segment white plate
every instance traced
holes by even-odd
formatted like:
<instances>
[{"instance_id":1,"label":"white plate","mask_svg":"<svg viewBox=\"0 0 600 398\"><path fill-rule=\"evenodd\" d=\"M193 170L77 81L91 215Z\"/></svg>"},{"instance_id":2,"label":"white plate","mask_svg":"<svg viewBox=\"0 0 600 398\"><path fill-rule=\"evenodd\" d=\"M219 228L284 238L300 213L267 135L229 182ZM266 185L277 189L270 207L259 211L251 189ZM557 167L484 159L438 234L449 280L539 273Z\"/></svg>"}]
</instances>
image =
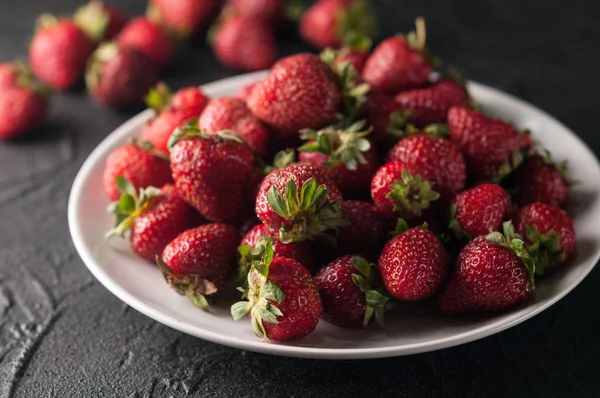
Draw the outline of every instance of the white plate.
<instances>
[{"instance_id":1,"label":"white plate","mask_svg":"<svg viewBox=\"0 0 600 398\"><path fill-rule=\"evenodd\" d=\"M254 336L247 318L234 323L229 313L229 303L223 303L210 314L201 312L188 300L169 289L156 267L136 257L131 251L126 241L118 239L106 241L102 236L112 223L112 217L104 211L109 203L103 192L102 173L105 160L110 152L138 133L142 125L153 113L146 111L127 122L105 139L92 153L83 165L74 182L70 196L68 213L71 235L81 258L96 278L109 290L128 305L163 324L191 335L213 342L246 350L278 355L313 358L348 359L398 356L440 349L465 343L505 330L539 313L566 295L590 272L600 257L600 235L597 231L600 224L600 167L593 153L570 130L542 111L516 98L480 84L470 83L470 89L475 99L493 114L500 116L522 128L530 128L535 139L551 150L556 159L568 159L572 174L579 182L572 195L576 201L573 211L578 239L578 253L572 262L550 278L539 280L534 294L521 306L509 312L495 315L461 318L446 318L437 313L431 303L403 304L387 315L387 327L382 330L374 326L364 330L354 331L337 328L322 320L315 333L303 339L283 344L261 342ZM218 81L203 87L207 94L214 97L230 95L243 86L264 76L264 71Z\"/></svg>"}]
</instances>

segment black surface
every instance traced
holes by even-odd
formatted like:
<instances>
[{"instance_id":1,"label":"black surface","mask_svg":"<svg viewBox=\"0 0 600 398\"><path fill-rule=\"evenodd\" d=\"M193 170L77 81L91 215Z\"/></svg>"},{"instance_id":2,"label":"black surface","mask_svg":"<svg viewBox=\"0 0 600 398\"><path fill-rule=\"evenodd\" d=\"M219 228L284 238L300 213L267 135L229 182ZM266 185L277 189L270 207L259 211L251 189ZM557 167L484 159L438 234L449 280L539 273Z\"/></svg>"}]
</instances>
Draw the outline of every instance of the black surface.
<instances>
[{"instance_id":1,"label":"black surface","mask_svg":"<svg viewBox=\"0 0 600 398\"><path fill-rule=\"evenodd\" d=\"M600 397L600 380L596 375L600 360L600 289L600 272L594 271L574 292L545 312L519 326L477 342L437 352L392 359L344 362L304 360L258 355L205 342L170 329L129 308L93 279L76 253L67 228L67 197L75 174L89 153L106 135L132 115L112 113L91 102L81 91L55 97L49 124L30 139L0 145L0 397L112 397L347 396L352 392L358 396L423 397L429 396L498 397ZM464 70L469 77L514 94L546 110L577 132L598 155L600 149L597 118L600 54L600 1L519 1L382 1L373 1L382 18L384 34L410 29L415 15L427 17L430 43L435 51ZM24 56L35 16L45 11L69 14L79 2L74 0L0 0L0 62ZM164 77L175 87L209 82L232 74L221 68L207 49L200 47L184 54ZM117 1L132 15L143 11L144 1ZM282 51L288 54L302 48L298 43L287 43Z\"/></svg>"}]
</instances>

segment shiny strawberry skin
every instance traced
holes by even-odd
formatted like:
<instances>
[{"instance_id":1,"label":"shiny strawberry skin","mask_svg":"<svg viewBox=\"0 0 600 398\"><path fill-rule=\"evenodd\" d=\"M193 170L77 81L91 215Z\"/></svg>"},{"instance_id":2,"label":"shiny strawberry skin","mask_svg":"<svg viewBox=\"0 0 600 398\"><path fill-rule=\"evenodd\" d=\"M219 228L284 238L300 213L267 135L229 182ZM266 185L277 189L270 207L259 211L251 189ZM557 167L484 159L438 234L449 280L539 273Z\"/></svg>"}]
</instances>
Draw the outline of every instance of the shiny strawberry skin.
<instances>
[{"instance_id":1,"label":"shiny strawberry skin","mask_svg":"<svg viewBox=\"0 0 600 398\"><path fill-rule=\"evenodd\" d=\"M273 249L275 257L283 257L292 259L303 265L309 272L314 272L317 268L317 262L310 242L306 241L284 244L279 240L277 235L272 232L270 228L263 224L258 224L251 229L243 238L240 245L248 245L253 248L255 247L259 240L263 237L269 237L273 239Z\"/></svg>"},{"instance_id":2,"label":"shiny strawberry skin","mask_svg":"<svg viewBox=\"0 0 600 398\"><path fill-rule=\"evenodd\" d=\"M447 119L447 114L451 107L456 106L466 106L468 102L469 98L468 94L464 86L457 82L449 79L443 79L430 86L431 87L401 92L394 99L405 109L413 111L410 122L418 127L424 127L430 124L437 123L445 123Z\"/></svg>"},{"instance_id":3,"label":"shiny strawberry skin","mask_svg":"<svg viewBox=\"0 0 600 398\"><path fill-rule=\"evenodd\" d=\"M166 184L172 183L171 172L168 162L135 145L128 144L114 150L108 157L106 161L103 177L104 186L107 197L112 201L116 201L120 198L120 194L115 182L116 176L121 176L131 181L136 189L145 188L149 186L160 187Z\"/></svg>"},{"instance_id":4,"label":"shiny strawberry skin","mask_svg":"<svg viewBox=\"0 0 600 398\"><path fill-rule=\"evenodd\" d=\"M131 47L140 51L146 58L154 63L160 68L164 67L172 61L175 53L175 45L174 40L163 31L160 26L145 17L141 16L133 19L125 26L117 37L117 41L120 46Z\"/></svg>"},{"instance_id":5,"label":"shiny strawberry skin","mask_svg":"<svg viewBox=\"0 0 600 398\"><path fill-rule=\"evenodd\" d=\"M329 168L324 164L330 160L329 156L319 152L300 152L299 157L300 161L312 164L318 167L322 167L342 193L343 197L354 197L361 194L369 192L370 183L379 166L379 157L375 145L371 143L371 148L367 151L363 153L366 163L359 163L355 170L348 169L343 162Z\"/></svg>"},{"instance_id":6,"label":"shiny strawberry skin","mask_svg":"<svg viewBox=\"0 0 600 398\"><path fill-rule=\"evenodd\" d=\"M341 99L341 94L332 72L330 68L315 55L303 53L284 58L276 63L267 78L255 86L247 102L249 109L260 119L272 127L282 136L297 136L300 129L308 128L317 129L332 122L335 118ZM302 97L302 101L297 100Z\"/></svg>"},{"instance_id":7,"label":"shiny strawberry skin","mask_svg":"<svg viewBox=\"0 0 600 398\"><path fill-rule=\"evenodd\" d=\"M388 241L384 247L378 262L379 273L388 292L398 299L408 301L420 300L433 294L440 288L449 268L449 257L439 239L430 231L420 228L412 228Z\"/></svg>"},{"instance_id":8,"label":"shiny strawberry skin","mask_svg":"<svg viewBox=\"0 0 600 398\"><path fill-rule=\"evenodd\" d=\"M257 19L266 22L277 22L283 15L285 3L283 0L231 0L230 3L235 11L235 14L247 19Z\"/></svg>"},{"instance_id":9,"label":"shiny strawberry skin","mask_svg":"<svg viewBox=\"0 0 600 398\"><path fill-rule=\"evenodd\" d=\"M365 293L361 291L359 287L355 285L352 275L359 273L352 263L353 255L348 255L336 259L323 268L319 272L315 277L315 282L321 298L323 307L323 318L334 325L350 328L362 328L366 309L367 307Z\"/></svg>"},{"instance_id":10,"label":"shiny strawberry skin","mask_svg":"<svg viewBox=\"0 0 600 398\"><path fill-rule=\"evenodd\" d=\"M209 98L204 94L202 90L196 87L187 87L177 91L173 96L171 100L171 108L181 114L187 120L193 118L198 117L208 104Z\"/></svg>"},{"instance_id":11,"label":"shiny strawberry skin","mask_svg":"<svg viewBox=\"0 0 600 398\"><path fill-rule=\"evenodd\" d=\"M187 230L179 235L164 248L162 259L175 275L197 274L202 278L212 282L220 290L227 287L231 275L236 265L237 245L239 238L238 231L234 227L224 224L207 224L196 228Z\"/></svg>"},{"instance_id":12,"label":"shiny strawberry skin","mask_svg":"<svg viewBox=\"0 0 600 398\"><path fill-rule=\"evenodd\" d=\"M200 128L205 130L209 134L214 134L223 130L232 130L241 136L254 153L260 157L264 158L268 155L269 151L270 132L264 124L250 112L243 101L237 98L227 97L212 99L202 113L199 120Z\"/></svg>"},{"instance_id":13,"label":"shiny strawberry skin","mask_svg":"<svg viewBox=\"0 0 600 398\"><path fill-rule=\"evenodd\" d=\"M277 317L278 324L263 322L267 337L271 340L282 341L300 338L312 333L315 329L322 312L322 303L312 276L301 264L294 260L282 257L275 257L269 267L269 274L268 279L280 288L285 294L285 298L279 303L273 303L284 315Z\"/></svg>"},{"instance_id":14,"label":"shiny strawberry skin","mask_svg":"<svg viewBox=\"0 0 600 398\"><path fill-rule=\"evenodd\" d=\"M24 87L14 86L8 86L6 87L0 87L0 113L2 116L0 119L0 140L4 140L13 138L22 134L41 124L46 118L48 107L48 103L47 99L39 95Z\"/></svg>"},{"instance_id":15,"label":"shiny strawberry skin","mask_svg":"<svg viewBox=\"0 0 600 398\"><path fill-rule=\"evenodd\" d=\"M499 311L509 308L524 300L530 295L532 288L529 282L524 264L512 250L488 241L485 237L480 236L466 245L460 252L456 262L455 270L442 290L439 297L438 306L442 312L449 315L468 312L476 312Z\"/></svg>"},{"instance_id":16,"label":"shiny strawberry skin","mask_svg":"<svg viewBox=\"0 0 600 398\"><path fill-rule=\"evenodd\" d=\"M64 20L51 27L39 30L34 36L29 49L29 58L32 70L37 77L51 87L58 90L67 90L81 80L84 75L87 61L94 50L95 44L79 27L69 20Z\"/></svg>"},{"instance_id":17,"label":"shiny strawberry skin","mask_svg":"<svg viewBox=\"0 0 600 398\"><path fill-rule=\"evenodd\" d=\"M403 139L396 144L390 151L387 156L387 161L401 161L412 164L417 165L420 170L426 170L425 174L427 174L435 184L436 189L442 196L449 200L455 194L464 188L466 180L466 165L459 148L451 141L441 137L421 136L411 136Z\"/></svg>"},{"instance_id":18,"label":"shiny strawberry skin","mask_svg":"<svg viewBox=\"0 0 600 398\"><path fill-rule=\"evenodd\" d=\"M340 256L348 254L358 254L363 256L368 259L375 260L381 251L387 237L387 233L392 227L386 218L378 210L376 206L368 202L356 200L346 200L343 205L345 212L345 216L349 223L348 226L339 228L337 234L337 244L335 250L336 256Z\"/></svg>"},{"instance_id":19,"label":"shiny strawberry skin","mask_svg":"<svg viewBox=\"0 0 600 398\"><path fill-rule=\"evenodd\" d=\"M515 228L518 233L525 237L526 241L528 241L526 233L526 226L530 225L538 229L540 233L545 234L553 230L560 233L560 245L565 252L565 261L569 259L574 253L576 248L576 235L574 226L572 221L568 214L563 210L555 206L543 203L537 202L525 206L520 209L515 219Z\"/></svg>"},{"instance_id":20,"label":"shiny strawberry skin","mask_svg":"<svg viewBox=\"0 0 600 398\"><path fill-rule=\"evenodd\" d=\"M432 71L431 67L420 52L413 49L403 37L395 36L385 40L377 47L374 50L366 62L365 66L362 73L362 78L365 82L370 84L372 90L381 92L392 95L404 90L419 88L426 84Z\"/></svg>"},{"instance_id":21,"label":"shiny strawberry skin","mask_svg":"<svg viewBox=\"0 0 600 398\"><path fill-rule=\"evenodd\" d=\"M150 142L156 151L163 153L168 155L169 151L167 145L169 139L175 129L185 123L190 118L179 112L170 109L166 109L154 118L149 120L142 128L141 136L142 140Z\"/></svg>"},{"instance_id":22,"label":"shiny strawberry skin","mask_svg":"<svg viewBox=\"0 0 600 398\"><path fill-rule=\"evenodd\" d=\"M517 173L518 201L521 206L537 202L543 202L555 206L562 206L566 201L570 191L570 185L559 171L552 165L545 163L541 157L537 156L533 156L527 160Z\"/></svg>"},{"instance_id":23,"label":"shiny strawberry skin","mask_svg":"<svg viewBox=\"0 0 600 398\"><path fill-rule=\"evenodd\" d=\"M179 193L186 201L208 219L215 222L240 222L246 216L243 212L250 175L254 165L254 157L249 147L245 144L232 141L224 141L218 138L193 138L179 141L171 148L170 154L172 175Z\"/></svg>"},{"instance_id":24,"label":"shiny strawberry skin","mask_svg":"<svg viewBox=\"0 0 600 398\"><path fill-rule=\"evenodd\" d=\"M280 194L285 196L285 191L289 180L293 180L298 187L302 187L305 181L311 178L315 179L318 185L325 185L327 188L327 200L325 203L337 202L342 203L342 197L340 191L330 178L325 175L323 169L304 163L296 163L282 169L275 170L265 177L260 186L256 200L256 210L257 217L275 233L279 230L282 224L288 224L288 222L274 211L270 206L267 199L268 191L274 186Z\"/></svg>"},{"instance_id":25,"label":"shiny strawberry skin","mask_svg":"<svg viewBox=\"0 0 600 398\"><path fill-rule=\"evenodd\" d=\"M500 230L503 221L506 220L508 212L510 208L510 200L508 195L504 189L498 185L494 184L482 184L460 193L455 198L454 203L456 206L456 219L462 230L472 238Z\"/></svg>"},{"instance_id":26,"label":"shiny strawberry skin","mask_svg":"<svg viewBox=\"0 0 600 398\"><path fill-rule=\"evenodd\" d=\"M490 180L498 177L501 165L510 162L512 153L520 149L524 143L516 129L505 122L498 119L488 117L477 112L463 107L452 107L448 113L448 123L451 138L461 149L468 168L469 175L478 180Z\"/></svg>"},{"instance_id":27,"label":"shiny strawberry skin","mask_svg":"<svg viewBox=\"0 0 600 398\"><path fill-rule=\"evenodd\" d=\"M150 3L158 17L160 24L182 36L188 36L205 27L217 9L220 3L220 0L151 0Z\"/></svg>"},{"instance_id":28,"label":"shiny strawberry skin","mask_svg":"<svg viewBox=\"0 0 600 398\"><path fill-rule=\"evenodd\" d=\"M196 226L199 219L195 210L188 205L176 192L174 186L169 184L162 187L160 195L152 198L148 207L144 210L136 217L131 231L130 240L133 251L143 258L149 261L154 262L157 255L161 255L166 246L181 233Z\"/></svg>"}]
</instances>

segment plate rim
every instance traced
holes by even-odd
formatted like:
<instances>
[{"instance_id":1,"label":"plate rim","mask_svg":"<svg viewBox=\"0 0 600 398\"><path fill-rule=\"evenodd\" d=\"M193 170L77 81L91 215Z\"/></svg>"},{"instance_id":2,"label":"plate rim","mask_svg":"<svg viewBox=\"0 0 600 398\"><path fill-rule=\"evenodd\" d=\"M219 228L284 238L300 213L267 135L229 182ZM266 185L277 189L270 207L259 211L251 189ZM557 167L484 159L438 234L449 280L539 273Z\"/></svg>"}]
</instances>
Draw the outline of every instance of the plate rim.
<instances>
[{"instance_id":1,"label":"plate rim","mask_svg":"<svg viewBox=\"0 0 600 398\"><path fill-rule=\"evenodd\" d=\"M80 229L77 223L77 213L82 203L81 198L84 192L83 187L87 178L100 158L112 146L123 139L135 127L152 117L152 110L147 109L134 116L118 127L103 139L86 158L76 175L68 198L68 220L69 230L76 249L84 264L92 274L105 288L119 299L137 311L162 324L171 328L204 340L238 349L273 355L306 358L343 360L394 357L439 350L478 340L508 329L533 317L557 303L579 285L596 266L600 257L600 250L595 253L594 264L581 272L570 285L559 292L546 302L537 306L525 314L513 313L513 318L496 320L490 324L465 332L434 340L396 346L365 348L325 348L298 346L263 342L259 340L249 341L214 332L179 321L172 316L153 308L122 287L107 274L93 256L92 250L86 246ZM596 166L600 169L600 164L594 153L580 137L556 118L530 103L490 86L469 80L468 86L489 91L503 96L529 111L538 112L565 130L580 143L596 162ZM259 71L225 78L200 86L203 90L210 91L214 87L226 85L238 85L265 76L268 71Z\"/></svg>"}]
</instances>

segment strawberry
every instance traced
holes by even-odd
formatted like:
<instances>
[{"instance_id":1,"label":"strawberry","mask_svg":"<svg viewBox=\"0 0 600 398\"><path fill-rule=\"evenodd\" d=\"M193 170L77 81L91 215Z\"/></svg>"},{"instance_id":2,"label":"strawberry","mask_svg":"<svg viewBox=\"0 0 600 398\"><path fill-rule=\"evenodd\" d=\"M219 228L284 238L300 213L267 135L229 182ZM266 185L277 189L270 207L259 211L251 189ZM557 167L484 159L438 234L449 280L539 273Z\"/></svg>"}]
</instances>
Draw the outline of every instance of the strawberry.
<instances>
[{"instance_id":1,"label":"strawberry","mask_svg":"<svg viewBox=\"0 0 600 398\"><path fill-rule=\"evenodd\" d=\"M251 174L254 166L254 157L249 147L244 143L240 137L229 132L222 132L210 136L199 129L197 119L174 131L169 143L172 174L178 192L186 201L208 219L215 222L242 222L247 216L244 205L249 204L247 196L250 191Z\"/></svg>"},{"instance_id":2,"label":"strawberry","mask_svg":"<svg viewBox=\"0 0 600 398\"><path fill-rule=\"evenodd\" d=\"M308 142L299 148L300 153L299 157L300 161L324 168L328 175L340 190L344 197L368 192L371 180L378 167L378 156L376 148L367 138L370 131L364 130L365 122L361 121L355 123L346 129L340 129L334 126L330 126L317 132L309 129L301 130L302 138Z\"/></svg>"},{"instance_id":3,"label":"strawberry","mask_svg":"<svg viewBox=\"0 0 600 398\"><path fill-rule=\"evenodd\" d=\"M373 13L367 0L319 0L305 11L300 21L299 30L299 34L303 40L318 50L322 50L328 47L336 49L341 47L343 40L348 33L359 34L369 37L373 36L375 23Z\"/></svg>"},{"instance_id":4,"label":"strawberry","mask_svg":"<svg viewBox=\"0 0 600 398\"><path fill-rule=\"evenodd\" d=\"M348 200L343 203L342 207L345 213L345 217L349 225L339 228L337 235L337 245L334 250L337 256L355 253L370 259L377 258L386 240L389 225L387 219L378 211L376 206L369 202L354 200Z\"/></svg>"},{"instance_id":5,"label":"strawberry","mask_svg":"<svg viewBox=\"0 0 600 398\"><path fill-rule=\"evenodd\" d=\"M30 83L32 80L31 71L29 67L25 64L21 62L16 61L12 62L4 63L0 64L0 88L10 87L18 85L18 81L22 79L22 83Z\"/></svg>"},{"instance_id":6,"label":"strawberry","mask_svg":"<svg viewBox=\"0 0 600 398\"><path fill-rule=\"evenodd\" d=\"M531 157L525 161L523 165L517 172L517 196L518 201L521 206L537 202L546 203L555 206L562 206L566 201L570 191L570 180L568 175L566 162L555 164L548 152L545 156L536 155Z\"/></svg>"},{"instance_id":7,"label":"strawberry","mask_svg":"<svg viewBox=\"0 0 600 398\"><path fill-rule=\"evenodd\" d=\"M443 138L423 135L415 135L401 140L391 149L387 156L387 161L401 161L418 166L419 170L426 170L425 173L435 185L435 189L440 193L442 197L448 201L457 193L464 188L466 179L466 166L462 155L458 147L451 141Z\"/></svg>"},{"instance_id":8,"label":"strawberry","mask_svg":"<svg viewBox=\"0 0 600 398\"><path fill-rule=\"evenodd\" d=\"M396 219L398 216L409 219L421 216L424 210L428 209L434 201L439 200L440 194L434 190L433 176L429 170L415 163L408 163L400 161L394 161L384 165L375 173L371 185L371 195L375 204L380 212L389 218Z\"/></svg>"},{"instance_id":9,"label":"strawberry","mask_svg":"<svg viewBox=\"0 0 600 398\"><path fill-rule=\"evenodd\" d=\"M209 310L209 302L205 296L212 295L226 288L230 277L235 267L236 249L239 237L238 232L234 227L224 224L208 224L183 232L166 246L161 256L157 256L156 261L169 286L180 294L190 297L194 304L205 311Z\"/></svg>"},{"instance_id":10,"label":"strawberry","mask_svg":"<svg viewBox=\"0 0 600 398\"><path fill-rule=\"evenodd\" d=\"M287 243L311 239L317 236L325 236L321 234L328 229L346 225L341 208L342 198L338 189L320 168L304 163L298 163L271 172L266 176L261 185L256 200L256 213L259 219L275 233L279 232L279 237L282 242Z\"/></svg>"},{"instance_id":11,"label":"strawberry","mask_svg":"<svg viewBox=\"0 0 600 398\"><path fill-rule=\"evenodd\" d=\"M282 17L284 13L285 0L230 0L229 3L232 7L236 15L238 15L246 19L257 19L269 23L278 22Z\"/></svg>"},{"instance_id":12,"label":"strawberry","mask_svg":"<svg viewBox=\"0 0 600 398\"><path fill-rule=\"evenodd\" d=\"M240 99L246 103L251 93L254 88L259 82L254 82L249 84L248 84L238 91L235 95L235 97Z\"/></svg>"},{"instance_id":13,"label":"strawberry","mask_svg":"<svg viewBox=\"0 0 600 398\"><path fill-rule=\"evenodd\" d=\"M160 26L145 17L141 16L133 19L127 23L118 36L116 40L120 46L134 48L141 52L146 58L155 64L161 69L171 62L175 53L175 41L163 31Z\"/></svg>"},{"instance_id":14,"label":"strawberry","mask_svg":"<svg viewBox=\"0 0 600 398\"><path fill-rule=\"evenodd\" d=\"M274 233L265 224L258 224L251 229L242 239L238 250L241 254L240 267L245 278L253 260L257 260L257 255L261 255L268 242L273 246L274 257L285 257L296 261L304 266L308 271L312 272L317 269L317 262L311 244L307 241L297 242L286 244L282 243Z\"/></svg>"},{"instance_id":15,"label":"strawberry","mask_svg":"<svg viewBox=\"0 0 600 398\"><path fill-rule=\"evenodd\" d=\"M576 247L576 234L572 220L565 211L555 206L544 203L537 202L525 206L519 210L515 219L516 229L518 233L525 237L528 249L531 255L536 261L536 274L543 275L566 262L574 254Z\"/></svg>"},{"instance_id":16,"label":"strawberry","mask_svg":"<svg viewBox=\"0 0 600 398\"><path fill-rule=\"evenodd\" d=\"M183 114L186 119L191 118L198 117L208 104L209 99L202 90L196 87L187 87L179 90L172 96L171 103L171 108L181 114Z\"/></svg>"},{"instance_id":17,"label":"strawberry","mask_svg":"<svg viewBox=\"0 0 600 398\"><path fill-rule=\"evenodd\" d=\"M385 305L388 300L380 281L376 267L360 256L349 255L339 258L330 263L315 276L315 281L323 306L323 318L335 325L348 328L357 328L366 327L374 315L377 322L383 327Z\"/></svg>"},{"instance_id":18,"label":"strawberry","mask_svg":"<svg viewBox=\"0 0 600 398\"><path fill-rule=\"evenodd\" d=\"M410 122L418 127L424 127L430 124L437 123L445 123L447 119L447 114L450 108L454 106L466 106L470 97L465 87L461 84L454 80L448 79L443 79L426 88L401 92L395 98L396 102L402 105L402 108L411 112Z\"/></svg>"},{"instance_id":19,"label":"strawberry","mask_svg":"<svg viewBox=\"0 0 600 398\"><path fill-rule=\"evenodd\" d=\"M401 36L390 37L379 44L372 53L368 59L362 72L362 79L371 86L371 90L393 95L404 90L419 88L426 84L432 71L432 67L424 55L425 37L425 21L418 17L416 24L416 33L412 32L407 37Z\"/></svg>"},{"instance_id":20,"label":"strawberry","mask_svg":"<svg viewBox=\"0 0 600 398\"><path fill-rule=\"evenodd\" d=\"M81 28L93 39L97 42L113 39L120 32L127 22L127 17L116 7L98 0L93 0L88 3L77 10L73 18L76 24Z\"/></svg>"},{"instance_id":21,"label":"strawberry","mask_svg":"<svg viewBox=\"0 0 600 398\"><path fill-rule=\"evenodd\" d=\"M155 66L147 61L143 54L134 48L124 47L115 43L107 43L100 46L91 57L86 76L87 88L92 96L107 107L124 109L131 106L142 100L148 91L158 80L158 71Z\"/></svg>"},{"instance_id":22,"label":"strawberry","mask_svg":"<svg viewBox=\"0 0 600 398\"><path fill-rule=\"evenodd\" d=\"M248 313L251 317L253 330L258 337L269 340L282 341L304 337L314 331L322 312L322 304L313 279L308 271L299 263L291 259L283 257L273 258L273 248L267 244L266 253L261 261L255 261L247 276L248 288L244 295L249 300L238 302L231 307L231 313L234 319L238 320Z\"/></svg>"},{"instance_id":23,"label":"strawberry","mask_svg":"<svg viewBox=\"0 0 600 398\"><path fill-rule=\"evenodd\" d=\"M142 139L151 143L158 152L168 155L169 151L167 145L169 139L175 129L183 125L190 118L185 118L184 115L171 109L166 109L158 114L157 116L147 121L142 129L141 136Z\"/></svg>"},{"instance_id":24,"label":"strawberry","mask_svg":"<svg viewBox=\"0 0 600 398\"><path fill-rule=\"evenodd\" d=\"M510 200L508 195L504 189L498 185L494 184L482 184L462 192L456 195L450 211L450 229L454 232L457 237L463 237L474 238L480 236L489 234L491 232L500 230L503 222L507 217L510 207Z\"/></svg>"},{"instance_id":25,"label":"strawberry","mask_svg":"<svg viewBox=\"0 0 600 398\"><path fill-rule=\"evenodd\" d=\"M214 15L220 4L220 0L151 0L148 9L147 14L150 19L159 23L177 36L185 38L190 36L206 26L209 21Z\"/></svg>"},{"instance_id":26,"label":"strawberry","mask_svg":"<svg viewBox=\"0 0 600 398\"><path fill-rule=\"evenodd\" d=\"M29 58L32 70L39 79L53 88L59 90L65 90L72 87L84 76L87 60L94 50L95 44L91 38L71 20L59 20L49 14L44 14L37 20L37 30L31 42L29 50Z\"/></svg>"},{"instance_id":27,"label":"strawberry","mask_svg":"<svg viewBox=\"0 0 600 398\"><path fill-rule=\"evenodd\" d=\"M196 226L194 221L200 218L194 215L195 210L188 206L182 198L177 194L173 185L165 185L161 188L147 187L138 191L130 181L118 175L116 181L121 197L118 201L113 202L109 210L115 214L116 223L114 228L107 232L106 237L118 236L123 237L129 230L132 250L141 257L150 261L155 261L156 257L162 254L165 247L181 233Z\"/></svg>"},{"instance_id":28,"label":"strawberry","mask_svg":"<svg viewBox=\"0 0 600 398\"><path fill-rule=\"evenodd\" d=\"M460 313L498 311L512 307L527 298L533 290L533 278L535 263L530 257L519 236L515 235L511 222L506 222L503 227L504 233L494 232L486 236L479 236L465 246L461 251L456 261L455 270L442 290L438 300L438 306L443 313L451 315Z\"/></svg>"},{"instance_id":29,"label":"strawberry","mask_svg":"<svg viewBox=\"0 0 600 398\"><path fill-rule=\"evenodd\" d=\"M341 99L341 93L331 69L317 56L304 53L284 58L276 63L267 78L256 85L247 101L249 109L260 119L275 129L281 137L297 136L299 130L304 128L317 129L331 123L335 118ZM302 101L297 100L302 97Z\"/></svg>"},{"instance_id":30,"label":"strawberry","mask_svg":"<svg viewBox=\"0 0 600 398\"><path fill-rule=\"evenodd\" d=\"M452 107L448 113L448 123L451 139L460 147L466 162L469 174L477 180L490 180L494 182L498 182L512 172L523 160L523 141L520 135L514 127L503 121L483 115L474 110L461 107Z\"/></svg>"},{"instance_id":31,"label":"strawberry","mask_svg":"<svg viewBox=\"0 0 600 398\"><path fill-rule=\"evenodd\" d=\"M142 189L150 186L159 187L172 182L171 173L168 161L156 155L152 150L151 146L145 144L139 145L133 142L116 149L110 153L106 160L103 177L104 186L107 197L112 201L117 200L122 196L116 182L116 178L120 176L130 181L136 190Z\"/></svg>"},{"instance_id":32,"label":"strawberry","mask_svg":"<svg viewBox=\"0 0 600 398\"><path fill-rule=\"evenodd\" d=\"M398 142L399 138L405 134L398 134L397 132L400 128L404 128L409 117L410 113L406 112L400 104L394 100L392 96L379 92L370 92L367 96L364 106L365 116L369 125L373 127L371 137L381 148L389 148Z\"/></svg>"},{"instance_id":33,"label":"strawberry","mask_svg":"<svg viewBox=\"0 0 600 398\"><path fill-rule=\"evenodd\" d=\"M200 116L199 123L200 128L204 130L209 134L214 134L224 130L233 130L241 137L255 154L262 158L267 157L269 150L270 133L260 120L253 115L242 100L230 97L223 97L211 100Z\"/></svg>"},{"instance_id":34,"label":"strawberry","mask_svg":"<svg viewBox=\"0 0 600 398\"><path fill-rule=\"evenodd\" d=\"M46 118L48 107L48 99L44 94L27 87L16 85L5 87L0 87L0 113L2 116L0 119L0 140L5 140L14 138L40 125Z\"/></svg>"}]
</instances>

